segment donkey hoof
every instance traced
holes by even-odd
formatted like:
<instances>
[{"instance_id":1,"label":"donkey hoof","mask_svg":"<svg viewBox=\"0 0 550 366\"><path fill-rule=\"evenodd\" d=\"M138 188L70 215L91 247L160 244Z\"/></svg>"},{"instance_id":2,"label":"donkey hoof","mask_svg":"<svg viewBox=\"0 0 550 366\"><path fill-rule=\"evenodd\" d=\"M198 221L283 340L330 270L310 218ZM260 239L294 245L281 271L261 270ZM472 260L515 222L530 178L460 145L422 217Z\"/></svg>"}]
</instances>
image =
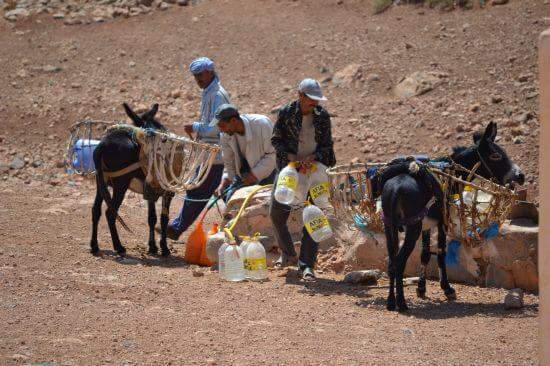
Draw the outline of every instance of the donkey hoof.
<instances>
[{"instance_id":1,"label":"donkey hoof","mask_svg":"<svg viewBox=\"0 0 550 366\"><path fill-rule=\"evenodd\" d=\"M91 246L90 251L91 254L95 256L97 256L99 253L99 248L96 244L96 246Z\"/></svg>"},{"instance_id":2,"label":"donkey hoof","mask_svg":"<svg viewBox=\"0 0 550 366\"><path fill-rule=\"evenodd\" d=\"M126 255L126 249L123 247L119 247L121 248L116 249L117 254L122 257Z\"/></svg>"},{"instance_id":3,"label":"donkey hoof","mask_svg":"<svg viewBox=\"0 0 550 366\"><path fill-rule=\"evenodd\" d=\"M408 312L409 309L407 305L405 304L407 303L401 303L403 304L398 304L398 312L400 313L404 313Z\"/></svg>"},{"instance_id":4,"label":"donkey hoof","mask_svg":"<svg viewBox=\"0 0 550 366\"><path fill-rule=\"evenodd\" d=\"M166 257L170 256L171 253L169 249L164 250L164 248L161 252L162 257Z\"/></svg>"},{"instance_id":5,"label":"donkey hoof","mask_svg":"<svg viewBox=\"0 0 550 366\"><path fill-rule=\"evenodd\" d=\"M386 307L388 311L395 311L396 307L395 300L395 298L388 298L387 300Z\"/></svg>"},{"instance_id":6,"label":"donkey hoof","mask_svg":"<svg viewBox=\"0 0 550 366\"><path fill-rule=\"evenodd\" d=\"M155 246L149 246L148 254L153 255L157 255L158 253L158 248Z\"/></svg>"},{"instance_id":7,"label":"donkey hoof","mask_svg":"<svg viewBox=\"0 0 550 366\"><path fill-rule=\"evenodd\" d=\"M417 297L423 299L427 298L426 297L426 289L422 289L418 288L416 290Z\"/></svg>"},{"instance_id":8,"label":"donkey hoof","mask_svg":"<svg viewBox=\"0 0 550 366\"><path fill-rule=\"evenodd\" d=\"M454 289L450 288L451 289L445 290L445 296L446 296L448 301L453 301L457 299L456 291Z\"/></svg>"}]
</instances>

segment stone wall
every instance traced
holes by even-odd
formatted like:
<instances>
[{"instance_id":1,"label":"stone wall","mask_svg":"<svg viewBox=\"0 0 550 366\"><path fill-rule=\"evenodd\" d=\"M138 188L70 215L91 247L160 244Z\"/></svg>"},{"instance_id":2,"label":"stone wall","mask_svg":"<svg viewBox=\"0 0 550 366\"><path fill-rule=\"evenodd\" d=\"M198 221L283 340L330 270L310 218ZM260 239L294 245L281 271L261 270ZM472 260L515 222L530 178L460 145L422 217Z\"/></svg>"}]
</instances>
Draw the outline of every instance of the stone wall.
<instances>
[{"instance_id":1,"label":"stone wall","mask_svg":"<svg viewBox=\"0 0 550 366\"><path fill-rule=\"evenodd\" d=\"M448 275L451 281L493 287L514 288L518 287L533 292L538 292L537 254L538 226L529 220L516 220L512 222L507 222L501 227L500 234L483 245L476 248L470 248L463 245L459 246L458 265L448 267ZM386 272L386 241L384 235L380 234L371 235L340 226L337 230L341 253L340 258L329 267L337 271L364 269L380 269ZM406 271L406 276L418 276L420 272L420 255L421 245L419 241L407 264ZM429 277L438 279L438 270L436 260L433 256L428 269ZM436 238L434 233L432 240L432 251L436 251Z\"/></svg>"}]
</instances>

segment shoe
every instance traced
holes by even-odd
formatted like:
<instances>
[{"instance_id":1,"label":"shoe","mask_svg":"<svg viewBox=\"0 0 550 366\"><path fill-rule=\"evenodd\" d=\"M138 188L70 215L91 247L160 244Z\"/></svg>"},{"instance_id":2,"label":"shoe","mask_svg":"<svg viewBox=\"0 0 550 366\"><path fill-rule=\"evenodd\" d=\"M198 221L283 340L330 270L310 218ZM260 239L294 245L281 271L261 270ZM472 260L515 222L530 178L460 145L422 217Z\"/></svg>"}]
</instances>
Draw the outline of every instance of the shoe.
<instances>
[{"instance_id":1,"label":"shoe","mask_svg":"<svg viewBox=\"0 0 550 366\"><path fill-rule=\"evenodd\" d=\"M296 266L298 262L298 259L296 255L294 256L289 256L284 253L281 254L281 255L274 264L275 269L276 268L284 268L290 266Z\"/></svg>"},{"instance_id":2,"label":"shoe","mask_svg":"<svg viewBox=\"0 0 550 366\"><path fill-rule=\"evenodd\" d=\"M179 235L171 225L168 225L167 228L167 238L168 238L175 241L178 240L179 236ZM156 232L160 235L162 234L162 231L160 226L156 226L155 228Z\"/></svg>"},{"instance_id":3,"label":"shoe","mask_svg":"<svg viewBox=\"0 0 550 366\"><path fill-rule=\"evenodd\" d=\"M305 281L312 281L316 279L316 277L314 273L312 268L308 267L304 267L302 271L302 279Z\"/></svg>"}]
</instances>

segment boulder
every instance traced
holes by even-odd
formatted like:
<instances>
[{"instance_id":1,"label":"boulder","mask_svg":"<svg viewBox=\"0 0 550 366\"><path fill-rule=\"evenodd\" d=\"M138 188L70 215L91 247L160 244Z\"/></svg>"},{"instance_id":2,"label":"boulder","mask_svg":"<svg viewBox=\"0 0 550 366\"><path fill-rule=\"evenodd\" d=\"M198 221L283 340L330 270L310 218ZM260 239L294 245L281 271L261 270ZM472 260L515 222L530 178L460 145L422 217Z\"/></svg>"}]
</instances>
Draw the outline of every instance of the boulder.
<instances>
[{"instance_id":1,"label":"boulder","mask_svg":"<svg viewBox=\"0 0 550 366\"><path fill-rule=\"evenodd\" d=\"M522 221L515 220L513 224L509 221L503 224L498 235L485 243L477 247L468 247L460 244L457 249L457 264L447 266L447 271L450 281L471 284L481 284L492 287L511 288L519 287L527 291L538 292L537 257L538 226L529 220L529 225ZM362 270L366 268L372 268L385 271L387 264L387 253L385 236L380 233L364 233L358 230L350 228L344 223L338 223L335 230L341 254L339 257L334 255L325 256L328 261L327 267L338 272L344 270ZM410 256L405 271L405 276L418 276L420 272L421 241L419 240L414 251ZM428 277L438 279L438 269L436 257L432 256L427 269ZM431 245L432 251L436 251L437 231L433 230Z\"/></svg>"},{"instance_id":2,"label":"boulder","mask_svg":"<svg viewBox=\"0 0 550 366\"><path fill-rule=\"evenodd\" d=\"M350 64L343 69L334 74L332 81L334 85L339 86L346 86L352 84L363 77L363 70L361 65L357 64Z\"/></svg>"},{"instance_id":3,"label":"boulder","mask_svg":"<svg viewBox=\"0 0 550 366\"><path fill-rule=\"evenodd\" d=\"M444 73L434 72L416 72L403 79L394 87L394 94L400 98L407 98L424 94L432 90L439 85L446 81L448 75Z\"/></svg>"}]
</instances>

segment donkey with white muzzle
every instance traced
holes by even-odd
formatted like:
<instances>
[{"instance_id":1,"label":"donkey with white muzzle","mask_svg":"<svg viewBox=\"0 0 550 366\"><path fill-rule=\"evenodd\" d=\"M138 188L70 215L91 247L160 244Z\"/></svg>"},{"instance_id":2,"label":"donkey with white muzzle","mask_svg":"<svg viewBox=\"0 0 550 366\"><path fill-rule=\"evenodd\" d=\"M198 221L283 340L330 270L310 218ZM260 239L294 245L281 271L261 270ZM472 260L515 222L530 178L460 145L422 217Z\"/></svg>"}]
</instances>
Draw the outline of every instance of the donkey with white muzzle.
<instances>
[{"instance_id":1,"label":"donkey with white muzzle","mask_svg":"<svg viewBox=\"0 0 550 366\"><path fill-rule=\"evenodd\" d=\"M446 235L443 216L445 202L443 193L438 182L430 171L415 161L407 161L403 159L395 164L389 166L381 175L378 185L382 190L381 194L383 214L388 253L388 273L390 281L387 309L392 310L407 311L403 288L403 275L408 258L413 251L418 238L422 235L421 265L422 269L417 291L418 297L424 297L426 292L426 269L430 259L430 236L432 228L437 227L438 231L437 247L437 260L440 276L440 285L449 300L455 299L456 295L447 278L445 259L446 255ZM474 133L474 145L467 147L455 147L450 157L453 162L469 170L478 165L477 173L484 178L496 181L499 185L524 184L525 177L517 165L512 162L502 147L495 143L497 128L495 122L490 122L483 133ZM403 245L399 248L398 230L404 227L405 237Z\"/></svg>"}]
</instances>

